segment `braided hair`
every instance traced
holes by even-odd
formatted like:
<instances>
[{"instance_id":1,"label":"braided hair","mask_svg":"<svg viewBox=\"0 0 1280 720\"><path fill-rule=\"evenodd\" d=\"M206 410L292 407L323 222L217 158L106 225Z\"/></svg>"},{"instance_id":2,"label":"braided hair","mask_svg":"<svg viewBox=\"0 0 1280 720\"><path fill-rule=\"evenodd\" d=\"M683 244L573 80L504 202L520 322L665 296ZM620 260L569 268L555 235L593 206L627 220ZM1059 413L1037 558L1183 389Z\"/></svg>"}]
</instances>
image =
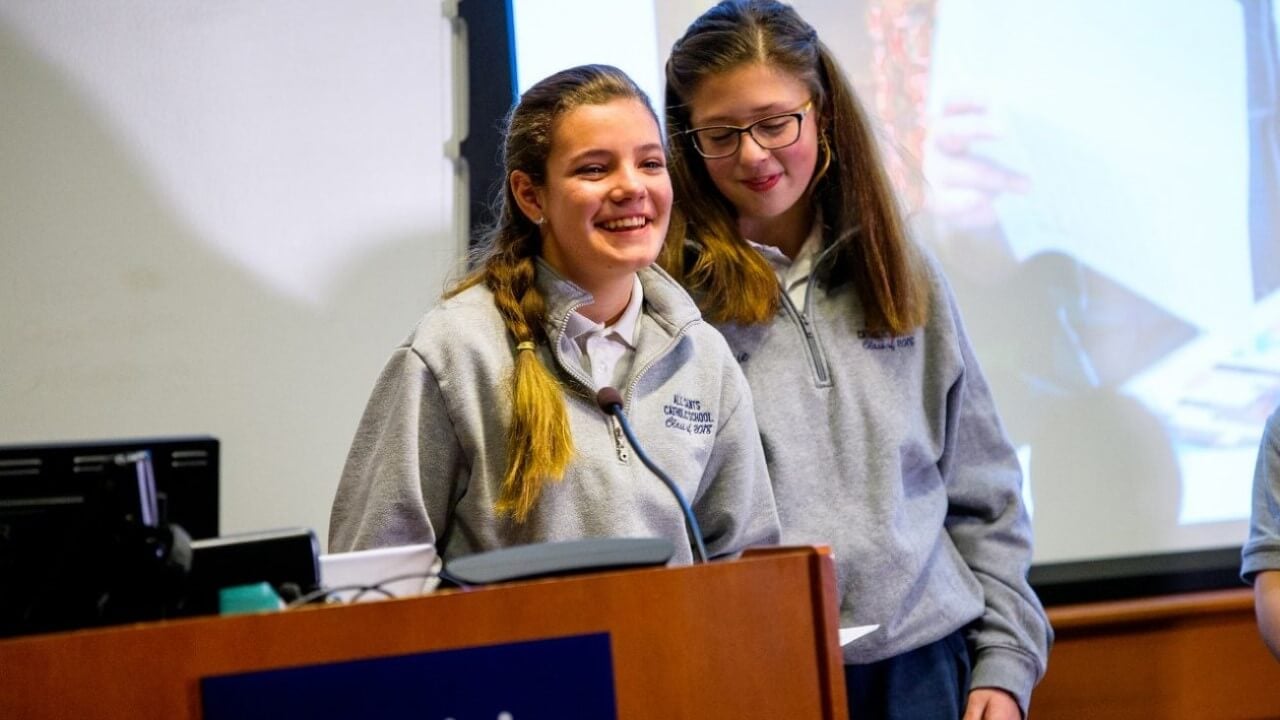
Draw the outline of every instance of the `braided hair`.
<instances>
[{"instance_id":1,"label":"braided hair","mask_svg":"<svg viewBox=\"0 0 1280 720\"><path fill-rule=\"evenodd\" d=\"M537 355L536 346L547 343L545 300L535 284L536 260L543 247L540 227L520 211L509 179L514 171L526 173L537 186L544 184L555 124L566 113L580 106L604 104L617 99L637 99L651 109L647 96L623 71L608 65L585 65L554 73L527 90L506 118L503 151L505 185L495 201L496 222L477 246L471 260L475 269L446 292L446 298L480 283L489 289L509 335L515 356L512 384L512 415L507 440L507 465L495 510L520 522L526 520L546 482L561 479L573 454L573 444L562 387Z\"/></svg>"}]
</instances>

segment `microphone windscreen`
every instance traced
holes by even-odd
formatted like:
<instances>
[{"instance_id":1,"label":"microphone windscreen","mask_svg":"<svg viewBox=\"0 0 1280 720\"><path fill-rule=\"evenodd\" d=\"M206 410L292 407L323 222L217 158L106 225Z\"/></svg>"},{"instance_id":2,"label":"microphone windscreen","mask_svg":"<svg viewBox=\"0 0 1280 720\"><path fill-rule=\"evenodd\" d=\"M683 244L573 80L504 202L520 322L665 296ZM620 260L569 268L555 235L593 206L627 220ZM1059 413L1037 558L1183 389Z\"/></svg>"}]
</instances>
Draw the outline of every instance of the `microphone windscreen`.
<instances>
[{"instance_id":1,"label":"microphone windscreen","mask_svg":"<svg viewBox=\"0 0 1280 720\"><path fill-rule=\"evenodd\" d=\"M617 389L611 386L605 386L598 391L596 395L596 400L599 407L605 412L611 414L614 406L621 408L623 404L621 395Z\"/></svg>"}]
</instances>

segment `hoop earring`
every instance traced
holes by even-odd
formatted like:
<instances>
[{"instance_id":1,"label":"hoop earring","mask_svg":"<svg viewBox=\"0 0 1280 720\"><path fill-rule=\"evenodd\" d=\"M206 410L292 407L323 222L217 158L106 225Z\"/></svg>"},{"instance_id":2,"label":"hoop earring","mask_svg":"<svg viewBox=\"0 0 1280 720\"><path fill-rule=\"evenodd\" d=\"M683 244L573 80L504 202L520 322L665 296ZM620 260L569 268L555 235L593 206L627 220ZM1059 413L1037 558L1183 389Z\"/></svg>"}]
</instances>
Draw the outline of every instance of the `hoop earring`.
<instances>
[{"instance_id":1,"label":"hoop earring","mask_svg":"<svg viewBox=\"0 0 1280 720\"><path fill-rule=\"evenodd\" d=\"M819 168L815 173L809 187L814 187L825 175L831 164L833 153L825 129L819 135L818 139L820 158Z\"/></svg>"}]
</instances>

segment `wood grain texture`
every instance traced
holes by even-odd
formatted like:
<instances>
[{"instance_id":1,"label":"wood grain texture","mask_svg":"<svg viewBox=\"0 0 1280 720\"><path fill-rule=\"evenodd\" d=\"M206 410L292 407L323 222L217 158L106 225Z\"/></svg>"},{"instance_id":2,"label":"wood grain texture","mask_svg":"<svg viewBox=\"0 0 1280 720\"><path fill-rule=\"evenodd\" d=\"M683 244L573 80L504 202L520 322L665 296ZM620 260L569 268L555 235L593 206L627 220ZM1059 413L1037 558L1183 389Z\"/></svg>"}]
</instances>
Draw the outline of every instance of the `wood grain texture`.
<instances>
[{"instance_id":1,"label":"wood grain texture","mask_svg":"<svg viewBox=\"0 0 1280 720\"><path fill-rule=\"evenodd\" d=\"M846 718L845 699L838 644L833 565L827 548L788 548L749 554L740 560L701 566L608 573L442 593L426 597L245 616L184 620L0 641L0 718L200 718L199 678L206 676L602 632L610 633L618 715L623 720L646 718Z\"/></svg>"},{"instance_id":2,"label":"wood grain texture","mask_svg":"<svg viewBox=\"0 0 1280 720\"><path fill-rule=\"evenodd\" d=\"M1137 718L1146 720L1280 718L1280 665L1267 651L1256 629L1251 590L1244 589L1125 601L1051 608L1049 616L1057 634L1046 676L1034 694L1030 714L1035 720Z\"/></svg>"}]
</instances>

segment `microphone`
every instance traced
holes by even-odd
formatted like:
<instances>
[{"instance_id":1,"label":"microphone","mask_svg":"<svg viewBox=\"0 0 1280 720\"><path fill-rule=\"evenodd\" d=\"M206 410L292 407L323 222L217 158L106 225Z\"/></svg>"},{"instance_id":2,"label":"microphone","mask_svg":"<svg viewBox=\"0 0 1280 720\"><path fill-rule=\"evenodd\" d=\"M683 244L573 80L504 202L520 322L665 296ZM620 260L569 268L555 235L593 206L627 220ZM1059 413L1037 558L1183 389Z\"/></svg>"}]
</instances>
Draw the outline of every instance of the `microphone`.
<instances>
[{"instance_id":1,"label":"microphone","mask_svg":"<svg viewBox=\"0 0 1280 720\"><path fill-rule=\"evenodd\" d=\"M623 410L623 403L621 395L617 389L607 385L598 391L596 397L597 404L605 413L614 417L621 427L629 443L643 464L664 483L677 500L683 513L691 540L691 545L700 563L707 563L707 556L698 522L682 492L668 476L654 464L644 451L636 437Z\"/></svg>"}]
</instances>

